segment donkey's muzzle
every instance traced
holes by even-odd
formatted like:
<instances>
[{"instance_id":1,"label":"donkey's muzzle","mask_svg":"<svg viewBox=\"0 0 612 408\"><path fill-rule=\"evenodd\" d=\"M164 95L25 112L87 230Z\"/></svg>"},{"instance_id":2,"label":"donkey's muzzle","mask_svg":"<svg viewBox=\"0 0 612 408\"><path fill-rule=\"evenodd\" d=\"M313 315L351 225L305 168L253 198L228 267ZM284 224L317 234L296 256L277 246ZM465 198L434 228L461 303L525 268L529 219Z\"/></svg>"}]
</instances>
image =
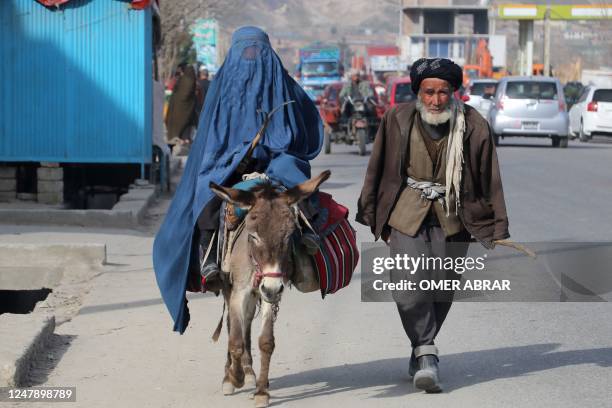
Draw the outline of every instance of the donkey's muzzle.
<instances>
[{"instance_id":1,"label":"donkey's muzzle","mask_svg":"<svg viewBox=\"0 0 612 408\"><path fill-rule=\"evenodd\" d=\"M265 278L260 287L260 292L264 301L271 303L275 303L280 301L281 296L284 289L284 285L281 279L273 279L277 282L266 282Z\"/></svg>"}]
</instances>

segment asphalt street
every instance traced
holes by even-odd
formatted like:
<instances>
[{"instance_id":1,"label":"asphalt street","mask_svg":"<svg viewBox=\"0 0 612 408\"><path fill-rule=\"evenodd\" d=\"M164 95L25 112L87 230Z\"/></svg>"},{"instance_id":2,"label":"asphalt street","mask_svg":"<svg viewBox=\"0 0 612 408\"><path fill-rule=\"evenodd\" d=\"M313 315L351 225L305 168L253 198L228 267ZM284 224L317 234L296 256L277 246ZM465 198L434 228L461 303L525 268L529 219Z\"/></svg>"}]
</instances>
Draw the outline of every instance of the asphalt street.
<instances>
[{"instance_id":1,"label":"asphalt street","mask_svg":"<svg viewBox=\"0 0 612 408\"><path fill-rule=\"evenodd\" d=\"M585 303L455 302L437 340L441 352L440 365L444 392L433 396L414 389L408 375L409 345L393 303L365 303L360 300L360 277L357 271L350 286L322 300L317 293L303 294L294 289L284 293L276 326L276 346L270 370L271 405L286 407L555 407L612 407L612 305L605 302ZM228 341L225 332L217 344L210 339L221 314L222 300L211 295L191 295L189 303L192 320L183 337L171 332L172 323L159 295L152 268L151 251L153 237L169 201L163 197L151 211L148 228L138 231L16 227L4 231L0 239L21 241L70 240L107 243L109 264L104 273L93 279L78 316L56 329L56 347L47 355L52 362L38 368L35 386L76 386L78 407L253 407L252 389L239 390L233 396L223 396L220 389ZM599 139L587 144L572 141L567 149L551 148L549 141L506 139L498 149L513 241L524 242L583 242L612 241L612 140ZM328 168L333 176L321 187L350 208L352 220L368 157L360 157L355 146L333 146L332 155L320 155L313 163L313 175ZM360 242L371 242L370 230L354 222ZM257 372L259 353L255 347L254 356Z\"/></svg>"}]
</instances>

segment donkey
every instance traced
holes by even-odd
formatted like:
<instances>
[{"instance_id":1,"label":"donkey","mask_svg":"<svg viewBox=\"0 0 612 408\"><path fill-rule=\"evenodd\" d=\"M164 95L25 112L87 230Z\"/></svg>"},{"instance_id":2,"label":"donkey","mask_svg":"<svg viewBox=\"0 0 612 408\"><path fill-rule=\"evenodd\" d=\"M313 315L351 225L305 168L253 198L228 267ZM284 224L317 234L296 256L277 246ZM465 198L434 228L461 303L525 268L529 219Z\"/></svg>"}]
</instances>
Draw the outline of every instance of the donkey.
<instances>
[{"instance_id":1,"label":"donkey","mask_svg":"<svg viewBox=\"0 0 612 408\"><path fill-rule=\"evenodd\" d=\"M291 259L291 237L298 227L297 204L311 195L331 175L330 171L325 171L318 176L281 193L270 184L263 184L250 191L246 191L224 187L211 183L210 188L220 198L240 208L248 210L243 231L237 239L230 258L229 267L230 282L224 285L223 293L225 304L229 311L227 319L229 337L227 358L222 386L224 395L229 395L246 384L255 387L255 404L257 408L267 407L269 403L269 371L271 356L275 348L274 325L283 290L292 276L293 266ZM256 310L257 304L261 304L262 327L259 339L259 346L261 353L261 369L257 380L252 367L251 344L251 326Z\"/></svg>"}]
</instances>

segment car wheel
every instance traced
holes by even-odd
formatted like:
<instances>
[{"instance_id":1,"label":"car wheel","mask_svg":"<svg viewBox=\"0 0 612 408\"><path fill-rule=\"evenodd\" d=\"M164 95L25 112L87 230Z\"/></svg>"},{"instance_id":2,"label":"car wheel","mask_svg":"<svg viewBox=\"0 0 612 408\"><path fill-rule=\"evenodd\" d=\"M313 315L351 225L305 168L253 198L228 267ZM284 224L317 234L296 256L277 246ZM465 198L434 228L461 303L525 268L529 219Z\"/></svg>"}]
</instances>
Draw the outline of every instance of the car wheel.
<instances>
[{"instance_id":1,"label":"car wheel","mask_svg":"<svg viewBox=\"0 0 612 408\"><path fill-rule=\"evenodd\" d=\"M582 142L588 142L589 138L584 132L583 126L583 122L581 120L579 131L579 140Z\"/></svg>"},{"instance_id":2,"label":"car wheel","mask_svg":"<svg viewBox=\"0 0 612 408\"><path fill-rule=\"evenodd\" d=\"M576 139L577 135L572 131L571 125L568 125L568 137L571 141L572 140Z\"/></svg>"},{"instance_id":3,"label":"car wheel","mask_svg":"<svg viewBox=\"0 0 612 408\"><path fill-rule=\"evenodd\" d=\"M562 148L566 148L568 147L568 143L569 137L562 137L564 138L560 138L559 143L559 147Z\"/></svg>"},{"instance_id":4,"label":"car wheel","mask_svg":"<svg viewBox=\"0 0 612 408\"><path fill-rule=\"evenodd\" d=\"M495 146L499 146L500 140L500 135L498 134L494 134L493 136L494 144Z\"/></svg>"},{"instance_id":5,"label":"car wheel","mask_svg":"<svg viewBox=\"0 0 612 408\"><path fill-rule=\"evenodd\" d=\"M560 142L560 138L557 136L553 136L551 139L552 143L552 147L559 147Z\"/></svg>"}]
</instances>

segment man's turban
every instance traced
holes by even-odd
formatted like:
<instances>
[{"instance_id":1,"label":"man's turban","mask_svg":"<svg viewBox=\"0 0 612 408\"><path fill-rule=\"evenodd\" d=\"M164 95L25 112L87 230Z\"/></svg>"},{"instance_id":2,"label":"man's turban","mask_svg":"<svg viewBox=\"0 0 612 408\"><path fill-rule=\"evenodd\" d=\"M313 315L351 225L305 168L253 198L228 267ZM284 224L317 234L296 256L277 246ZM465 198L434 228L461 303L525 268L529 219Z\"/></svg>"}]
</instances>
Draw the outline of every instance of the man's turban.
<instances>
[{"instance_id":1,"label":"man's turban","mask_svg":"<svg viewBox=\"0 0 612 408\"><path fill-rule=\"evenodd\" d=\"M453 88L455 90L459 89L462 84L463 78L463 73L461 68L451 60L440 58L431 59L421 58L412 65L410 73L411 83L411 87L414 93L417 94L419 90L421 82L425 79L430 78L437 78L447 81Z\"/></svg>"}]
</instances>

